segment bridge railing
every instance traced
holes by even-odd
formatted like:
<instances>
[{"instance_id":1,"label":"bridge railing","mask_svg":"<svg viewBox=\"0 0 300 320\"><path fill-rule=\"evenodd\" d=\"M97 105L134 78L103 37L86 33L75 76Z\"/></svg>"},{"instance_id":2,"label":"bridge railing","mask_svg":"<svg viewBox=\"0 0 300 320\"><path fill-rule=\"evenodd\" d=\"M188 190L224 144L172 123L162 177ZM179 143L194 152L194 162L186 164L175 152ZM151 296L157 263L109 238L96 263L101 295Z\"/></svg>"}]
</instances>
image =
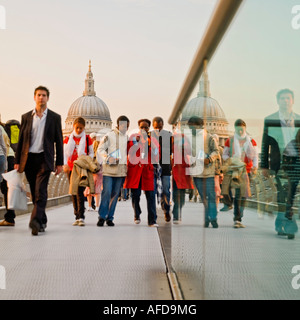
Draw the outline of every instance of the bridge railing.
<instances>
[{"instance_id":1,"label":"bridge railing","mask_svg":"<svg viewBox=\"0 0 300 320\"><path fill-rule=\"evenodd\" d=\"M66 174L62 172L58 175L51 173L49 180L48 187L48 198L47 207L50 207L70 202L71 200L69 193L69 183L68 178ZM30 188L27 182L26 187L28 202L28 212L32 211L32 206ZM0 219L2 219L4 214L6 211L4 204L3 194L0 194L1 205L0 208ZM16 212L17 215L26 212Z\"/></svg>"},{"instance_id":2,"label":"bridge railing","mask_svg":"<svg viewBox=\"0 0 300 320\"><path fill-rule=\"evenodd\" d=\"M275 178L271 175L267 178L262 174L259 169L257 175L250 180L251 193L251 197L245 202L248 207L256 208L259 214L263 214L265 213L270 214L277 210L277 187ZM297 188L297 192L295 196L293 209L294 213L298 214L300 209L300 184ZM288 183L288 179L281 179L283 187L287 193Z\"/></svg>"}]
</instances>

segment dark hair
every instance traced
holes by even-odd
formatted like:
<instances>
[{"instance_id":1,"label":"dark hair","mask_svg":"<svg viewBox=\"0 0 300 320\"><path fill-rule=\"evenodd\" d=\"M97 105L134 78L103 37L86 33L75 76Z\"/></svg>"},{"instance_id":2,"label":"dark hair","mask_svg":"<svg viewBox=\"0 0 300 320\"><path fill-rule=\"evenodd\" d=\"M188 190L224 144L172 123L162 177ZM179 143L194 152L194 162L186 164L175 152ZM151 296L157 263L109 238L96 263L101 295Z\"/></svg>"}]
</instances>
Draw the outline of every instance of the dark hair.
<instances>
[{"instance_id":1,"label":"dark hair","mask_svg":"<svg viewBox=\"0 0 300 320\"><path fill-rule=\"evenodd\" d=\"M34 92L34 97L36 95L37 91L40 91L38 90L42 91L46 91L48 99L50 95L50 93L49 89L43 86L40 86L36 88Z\"/></svg>"},{"instance_id":2,"label":"dark hair","mask_svg":"<svg viewBox=\"0 0 300 320\"><path fill-rule=\"evenodd\" d=\"M85 124L85 119L81 117L79 117L75 119L73 125L73 126L78 123L84 126L85 128L86 122Z\"/></svg>"},{"instance_id":3,"label":"dark hair","mask_svg":"<svg viewBox=\"0 0 300 320\"><path fill-rule=\"evenodd\" d=\"M237 119L234 124L235 127L239 127L243 126L246 127L246 125L245 121L244 121L241 119Z\"/></svg>"},{"instance_id":4,"label":"dark hair","mask_svg":"<svg viewBox=\"0 0 300 320\"><path fill-rule=\"evenodd\" d=\"M194 125L202 127L204 126L204 122L202 118L195 116L191 117L188 121L188 124L189 126Z\"/></svg>"},{"instance_id":5,"label":"dark hair","mask_svg":"<svg viewBox=\"0 0 300 320\"><path fill-rule=\"evenodd\" d=\"M276 96L278 102L278 99L279 101L281 95L284 94L291 94L293 99L294 99L294 92L292 90L288 89L283 89L279 91Z\"/></svg>"},{"instance_id":6,"label":"dark hair","mask_svg":"<svg viewBox=\"0 0 300 320\"><path fill-rule=\"evenodd\" d=\"M124 115L122 115L118 117L117 121L117 125L119 125L120 122L125 122L126 121L129 126L130 120Z\"/></svg>"},{"instance_id":7,"label":"dark hair","mask_svg":"<svg viewBox=\"0 0 300 320\"><path fill-rule=\"evenodd\" d=\"M140 125L140 123L145 122L147 122L150 128L151 124L151 121L148 119L140 119L138 122L139 127Z\"/></svg>"},{"instance_id":8,"label":"dark hair","mask_svg":"<svg viewBox=\"0 0 300 320\"><path fill-rule=\"evenodd\" d=\"M154 122L161 123L164 125L164 121L162 117L158 116L154 118L153 118L152 122L154 125Z\"/></svg>"}]
</instances>

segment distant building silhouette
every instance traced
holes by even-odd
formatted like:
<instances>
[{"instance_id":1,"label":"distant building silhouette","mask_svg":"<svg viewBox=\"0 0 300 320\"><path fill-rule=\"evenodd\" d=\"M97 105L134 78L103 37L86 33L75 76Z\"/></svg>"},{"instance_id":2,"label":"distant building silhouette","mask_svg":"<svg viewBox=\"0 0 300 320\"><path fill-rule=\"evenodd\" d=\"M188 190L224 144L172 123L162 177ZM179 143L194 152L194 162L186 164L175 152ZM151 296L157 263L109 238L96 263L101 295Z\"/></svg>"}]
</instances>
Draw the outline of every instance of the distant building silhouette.
<instances>
[{"instance_id":1,"label":"distant building silhouette","mask_svg":"<svg viewBox=\"0 0 300 320\"><path fill-rule=\"evenodd\" d=\"M78 117L83 117L86 121L86 125L85 129L87 134L105 129L112 129L112 121L110 116L110 112L107 106L104 101L97 97L94 88L94 81L93 74L91 70L91 60L89 64L89 70L85 82L85 89L82 97L78 98L71 106L68 113L65 123L65 129L63 130L64 136L71 134L73 130L73 124L74 120Z\"/></svg>"},{"instance_id":2,"label":"distant building silhouette","mask_svg":"<svg viewBox=\"0 0 300 320\"><path fill-rule=\"evenodd\" d=\"M182 128L186 127L189 119L193 116L197 116L201 118L205 121L205 126L208 132L212 134L217 134L219 137L219 144L224 146L225 142L229 135L228 127L229 123L227 120L224 112L217 101L211 97L210 89L210 85L207 72L206 66L199 83L200 87L197 97L189 101L186 105L182 113L181 118L179 122Z\"/></svg>"}]
</instances>

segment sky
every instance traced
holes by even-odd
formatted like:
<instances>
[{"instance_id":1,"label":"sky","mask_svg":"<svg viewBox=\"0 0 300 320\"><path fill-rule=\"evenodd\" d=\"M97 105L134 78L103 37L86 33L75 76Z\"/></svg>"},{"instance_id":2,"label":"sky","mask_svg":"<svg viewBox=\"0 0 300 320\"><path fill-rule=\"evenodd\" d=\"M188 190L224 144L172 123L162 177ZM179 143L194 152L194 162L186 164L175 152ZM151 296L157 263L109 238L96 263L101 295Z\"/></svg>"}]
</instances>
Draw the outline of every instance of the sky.
<instances>
[{"instance_id":1,"label":"sky","mask_svg":"<svg viewBox=\"0 0 300 320\"><path fill-rule=\"evenodd\" d=\"M97 96L108 105L114 125L118 116L125 113L130 119L132 128L140 118L162 116L167 122L217 1L212 0L44 0L0 0L0 5L5 6L7 17L6 30L0 30L0 112L3 120L20 119L21 115L34 107L33 90L37 85L46 85L52 91L48 107L62 115L63 126L70 106L82 94L89 61L91 58ZM294 30L291 23L293 6L300 4L300 0L245 0L226 35L208 66L212 97L218 101L230 123L230 130L235 119L242 118L248 123L248 129L257 140L261 139L263 118L278 110L275 95L281 89L287 87L295 91L295 111L300 113L300 88L299 84L300 64L300 30ZM190 98L196 97L198 85Z\"/></svg>"},{"instance_id":2,"label":"sky","mask_svg":"<svg viewBox=\"0 0 300 320\"><path fill-rule=\"evenodd\" d=\"M241 118L246 121L248 130L260 145L262 136L264 118L278 110L276 94L280 89L289 88L294 91L295 95L294 111L300 114L300 30L293 30L291 22L294 17L291 13L294 6L300 4L300 0L245 0L208 67L210 78L212 95L221 105L230 123L230 128L233 128L234 120Z\"/></svg>"},{"instance_id":3,"label":"sky","mask_svg":"<svg viewBox=\"0 0 300 320\"><path fill-rule=\"evenodd\" d=\"M152 118L159 115L163 117L166 123L174 104L188 68L214 7L215 1L199 0L75 0L42 0L0 0L0 5L5 7L7 15L7 30L0 30L0 110L3 121L13 118L21 119L21 115L34 107L33 94L34 88L39 85L46 85L51 91L49 108L61 114L64 123L69 107L82 94L89 61L91 58L97 96L108 105L114 125L118 116L125 113L130 119L133 127L140 118Z\"/></svg>"}]
</instances>

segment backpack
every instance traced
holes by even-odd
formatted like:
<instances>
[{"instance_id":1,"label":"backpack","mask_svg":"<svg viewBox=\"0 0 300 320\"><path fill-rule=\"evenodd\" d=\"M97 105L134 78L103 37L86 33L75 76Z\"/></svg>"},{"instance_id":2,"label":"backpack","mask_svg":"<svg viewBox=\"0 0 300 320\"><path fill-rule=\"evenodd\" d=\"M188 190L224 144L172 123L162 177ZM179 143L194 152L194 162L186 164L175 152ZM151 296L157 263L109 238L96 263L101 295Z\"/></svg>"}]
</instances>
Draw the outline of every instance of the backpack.
<instances>
[{"instance_id":1,"label":"backpack","mask_svg":"<svg viewBox=\"0 0 300 320\"><path fill-rule=\"evenodd\" d=\"M20 122L16 120L10 120L8 121L7 121L4 127L7 134L10 140L10 145L11 147L14 151L15 152L17 151L17 147L19 140L20 126Z\"/></svg>"}]
</instances>

